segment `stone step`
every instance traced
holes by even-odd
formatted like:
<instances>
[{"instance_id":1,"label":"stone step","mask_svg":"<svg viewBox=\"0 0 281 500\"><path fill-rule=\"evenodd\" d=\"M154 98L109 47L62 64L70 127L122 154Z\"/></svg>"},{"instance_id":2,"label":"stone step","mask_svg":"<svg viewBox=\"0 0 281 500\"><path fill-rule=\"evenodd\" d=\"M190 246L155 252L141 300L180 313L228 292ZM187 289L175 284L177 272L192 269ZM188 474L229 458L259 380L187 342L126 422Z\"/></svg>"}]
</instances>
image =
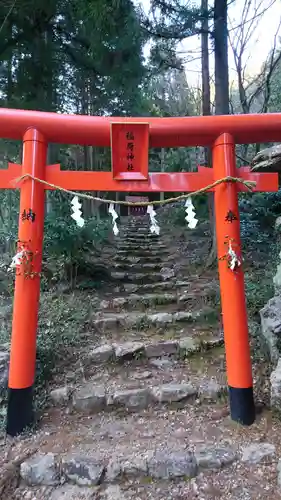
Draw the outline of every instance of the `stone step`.
<instances>
[{"instance_id":1,"label":"stone step","mask_svg":"<svg viewBox=\"0 0 281 500\"><path fill-rule=\"evenodd\" d=\"M222 470L231 472L236 463L240 472L243 462L236 446L225 443L213 444L202 441L198 443L192 440L190 448L172 433L170 444L158 443L159 439L156 435L156 417L152 423L152 430L149 430L147 418L143 419L143 424L133 415L127 417L127 424L120 419L120 424L110 422L107 416L100 418L100 426L97 425L99 416L95 415L95 435L86 420L83 423L93 443L93 449L79 446L76 439L73 447L65 445L63 450L57 448L55 442L52 448L54 452L40 452L23 462L20 467L21 484L18 489L19 495L15 498L45 500L92 500L96 499L111 500L146 500L150 498L154 500L171 499L176 498L193 499L197 476L206 485L209 479L212 483L216 475L221 476ZM124 443L119 436L115 440L118 444L117 450L108 454L109 442L114 429L119 427ZM171 424L170 417L165 423L165 415L161 415L159 424L168 432L167 423ZM136 447L132 443L132 439L128 435L129 428L133 428L135 423ZM31 495L22 496L23 489L29 486ZM34 494L34 486L41 489L43 495ZM267 448L268 453L271 458L276 450ZM183 431L178 424L176 431L183 436ZM183 424L183 416L179 416L179 423ZM200 494L202 499L207 497Z\"/></svg>"},{"instance_id":2,"label":"stone step","mask_svg":"<svg viewBox=\"0 0 281 500\"><path fill-rule=\"evenodd\" d=\"M118 365L99 365L99 369L102 370L102 376L100 370L98 376L90 378L75 388L63 386L53 389L50 393L50 399L55 404L66 403L76 411L88 414L97 413L103 411L114 411L122 409L131 412L140 411L152 406L164 404L186 404L193 403L197 398L202 402L216 402L226 391L226 384L221 382L214 378L210 379L201 375L191 379L186 362L164 358L160 360L152 359L149 364L134 368L131 364L118 371Z\"/></svg>"},{"instance_id":3,"label":"stone step","mask_svg":"<svg viewBox=\"0 0 281 500\"><path fill-rule=\"evenodd\" d=\"M155 283L141 284L135 284L125 283L124 288L125 292L132 293L140 292L141 293L153 292L157 293L162 292L165 290L178 290L178 291L182 290L183 292L188 290L192 284L190 281L170 280L165 281L160 281Z\"/></svg>"},{"instance_id":4,"label":"stone step","mask_svg":"<svg viewBox=\"0 0 281 500\"><path fill-rule=\"evenodd\" d=\"M38 452L24 461L20 467L20 480L14 498L20 499L53 500L172 500L218 499L245 500L252 498L274 500L279 498L280 488L277 483L278 448L274 445L274 435L268 431L264 442L257 439L260 428L254 430L231 425L225 405L218 403L214 405L190 405L176 411L163 408L144 410L141 414L131 413L115 418L112 413L86 415L80 414L76 424L63 410L58 408L56 421L42 423L42 429L34 435L25 438L25 445L39 448Z\"/></svg>"},{"instance_id":5,"label":"stone step","mask_svg":"<svg viewBox=\"0 0 281 500\"><path fill-rule=\"evenodd\" d=\"M146 232L141 233L137 232L136 233L130 232L120 232L119 237L121 239L128 241L136 241L141 242L143 241L148 242L153 244L155 242L157 243L162 240L160 235L151 234L149 228L146 234Z\"/></svg>"},{"instance_id":6,"label":"stone step","mask_svg":"<svg viewBox=\"0 0 281 500\"><path fill-rule=\"evenodd\" d=\"M145 348L146 358L136 351L134 357L134 364L130 360L125 364L113 363L106 363L97 365L89 359L88 351L73 367L74 373L74 379L65 378L68 382L67 386L56 388L50 395L52 402L64 403L69 400L68 406L77 411L88 413L122 410L127 411L141 411L147 408L164 404L189 404L199 400L201 404L215 402L224 394L226 385L224 347L216 347L205 353L195 353L190 357L174 357L170 354L175 351L179 344L167 343L157 344L147 343ZM78 369L83 367L83 371L78 374ZM170 355L162 356L169 351ZM191 349L190 341L186 341Z\"/></svg>"},{"instance_id":7,"label":"stone step","mask_svg":"<svg viewBox=\"0 0 281 500\"><path fill-rule=\"evenodd\" d=\"M191 356L199 352L202 352L222 346L224 342L223 336L214 336L210 335L203 337L192 337L192 336L176 338L168 340L159 340L152 341L147 339L142 341L138 340L134 341L116 342L111 343L107 342L99 346L92 349L88 349L83 358L82 362L85 367L93 364L122 363L129 361L141 361L155 358L172 357L176 359L183 359Z\"/></svg>"},{"instance_id":8,"label":"stone step","mask_svg":"<svg viewBox=\"0 0 281 500\"><path fill-rule=\"evenodd\" d=\"M130 255L131 256L137 256L145 258L143 257L149 256L153 257L157 256L160 258L164 257L171 254L170 250L167 248L159 249L161 250L152 248L142 249L138 246L137 248L131 249L122 248L116 249L116 254L114 255L126 256Z\"/></svg>"},{"instance_id":9,"label":"stone step","mask_svg":"<svg viewBox=\"0 0 281 500\"><path fill-rule=\"evenodd\" d=\"M172 313L164 312L149 314L138 312L116 313L111 313L101 312L95 313L90 321L95 327L100 329L103 331L119 328L137 328L143 330L147 329L153 326L159 327L166 326L164 327L172 326L178 323L182 323L207 322L209 318L214 318L214 309L210 307L206 307L201 309L189 312L185 311L180 311Z\"/></svg>"},{"instance_id":10,"label":"stone step","mask_svg":"<svg viewBox=\"0 0 281 500\"><path fill-rule=\"evenodd\" d=\"M118 250L128 250L132 251L137 250L147 250L145 251L152 250L158 250L159 254L162 250L167 250L167 244L165 243L161 243L153 244L149 242L145 243L147 242L138 243L134 241L135 242L126 242L126 240L118 242L117 247Z\"/></svg>"},{"instance_id":11,"label":"stone step","mask_svg":"<svg viewBox=\"0 0 281 500\"><path fill-rule=\"evenodd\" d=\"M182 293L180 291L175 293L155 293L137 294L131 293L130 295L114 297L108 300L102 300L100 304L100 309L104 310L113 311L126 310L138 307L141 310L148 309L154 307L155 309L159 306L165 306L168 304L173 304L182 309L184 304L189 307L200 302L204 304L209 299L215 298L217 291L206 289L197 293L190 293L186 292Z\"/></svg>"},{"instance_id":12,"label":"stone step","mask_svg":"<svg viewBox=\"0 0 281 500\"><path fill-rule=\"evenodd\" d=\"M113 259L114 262L123 263L121 262L128 263L137 263L141 265L143 264L141 263L155 263L157 264L162 263L162 267L166 263L175 261L175 255L164 255L158 254L160 253L150 255L150 254L135 256L137 255L131 255L127 253L123 254L124 253L116 253Z\"/></svg>"},{"instance_id":13,"label":"stone step","mask_svg":"<svg viewBox=\"0 0 281 500\"><path fill-rule=\"evenodd\" d=\"M120 263L116 262L118 263L114 263L114 269L118 271L124 272L129 271L131 273L135 272L139 274L143 274L147 272L151 272L151 270L159 271L163 268L163 264L161 262L159 263L153 263L149 262L149 263L145 262L141 263L128 263L124 262Z\"/></svg>"},{"instance_id":14,"label":"stone step","mask_svg":"<svg viewBox=\"0 0 281 500\"><path fill-rule=\"evenodd\" d=\"M146 223L139 225L121 225L121 227L122 231L136 233L149 232L150 225L150 219L147 219Z\"/></svg>"},{"instance_id":15,"label":"stone step","mask_svg":"<svg viewBox=\"0 0 281 500\"><path fill-rule=\"evenodd\" d=\"M137 411L145 409L154 404L164 404L183 403L193 401L197 398L202 402L210 399L214 401L226 392L226 388L214 382L207 385L197 386L187 383L178 383L164 384L144 387L144 386L135 389L127 388L122 389L99 386L93 386L93 382L89 382L74 392L72 402L73 409L79 412L92 413L103 411L114 411L122 408L126 411Z\"/></svg>"},{"instance_id":16,"label":"stone step","mask_svg":"<svg viewBox=\"0 0 281 500\"><path fill-rule=\"evenodd\" d=\"M145 273L137 272L133 272L133 269L130 273L126 272L118 271L112 271L111 274L112 278L117 281L128 283L141 284L146 284L153 283L161 281L163 277L162 273L158 272L143 272Z\"/></svg>"},{"instance_id":17,"label":"stone step","mask_svg":"<svg viewBox=\"0 0 281 500\"><path fill-rule=\"evenodd\" d=\"M148 236L152 237L157 238L161 235L156 235L151 233L149 224L147 226L137 229L130 228L126 228L122 227L119 234L125 237L126 236L133 236L142 237Z\"/></svg>"}]
</instances>

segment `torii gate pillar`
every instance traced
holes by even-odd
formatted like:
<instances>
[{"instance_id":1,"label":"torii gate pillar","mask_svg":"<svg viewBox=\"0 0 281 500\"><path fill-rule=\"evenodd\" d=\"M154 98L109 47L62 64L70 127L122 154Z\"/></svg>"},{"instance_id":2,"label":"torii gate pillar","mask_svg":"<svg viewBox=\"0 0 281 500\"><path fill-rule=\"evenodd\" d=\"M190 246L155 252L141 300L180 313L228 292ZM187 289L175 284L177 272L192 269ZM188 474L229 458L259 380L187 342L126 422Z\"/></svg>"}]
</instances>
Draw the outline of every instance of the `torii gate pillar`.
<instances>
[{"instance_id":1,"label":"torii gate pillar","mask_svg":"<svg viewBox=\"0 0 281 500\"><path fill-rule=\"evenodd\" d=\"M45 187L34 180L30 179L21 185L18 239L18 250L24 248L27 252L24 263L17 271L15 281L14 302L10 358L7 424L7 434L15 436L33 423L33 387L35 375L36 357L36 343L40 288L40 276L42 261L42 253L44 221ZM30 129L23 135L23 150L22 175L27 174L44 179L45 175L47 148L47 144L42 134L34 129ZM29 265L33 267L27 277L24 271ZM29 252L32 259L28 264Z\"/></svg>"},{"instance_id":2,"label":"torii gate pillar","mask_svg":"<svg viewBox=\"0 0 281 500\"><path fill-rule=\"evenodd\" d=\"M240 226L238 202L238 184L229 182L218 185L215 190L216 235L217 239L218 263L219 273L226 358L227 374L229 392L231 419L245 425L251 425L255 419L255 408L253 394L253 385L247 315L245 296L244 277L242 266L233 271L230 270L224 257L230 245L237 254L239 260L242 261L241 249ZM230 134L224 133L218 137L213 146L212 154L214 174L214 181L228 176L237 177L235 153L235 142ZM226 217L231 212L231 218Z\"/></svg>"}]
</instances>

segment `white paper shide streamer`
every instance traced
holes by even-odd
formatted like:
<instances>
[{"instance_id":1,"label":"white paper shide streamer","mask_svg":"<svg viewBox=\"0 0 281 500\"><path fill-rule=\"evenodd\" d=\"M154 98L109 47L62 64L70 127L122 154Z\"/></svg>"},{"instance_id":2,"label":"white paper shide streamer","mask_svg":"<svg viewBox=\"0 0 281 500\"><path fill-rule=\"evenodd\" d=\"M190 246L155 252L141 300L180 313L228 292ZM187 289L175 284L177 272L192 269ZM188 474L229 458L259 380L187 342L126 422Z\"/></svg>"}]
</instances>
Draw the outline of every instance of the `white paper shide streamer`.
<instances>
[{"instance_id":1,"label":"white paper shide streamer","mask_svg":"<svg viewBox=\"0 0 281 500\"><path fill-rule=\"evenodd\" d=\"M150 232L153 234L159 235L160 233L160 227L157 222L156 217L156 212L153 207L153 205L149 205L147 208L147 213L149 214L150 218L151 225L150 226Z\"/></svg>"},{"instance_id":2,"label":"white paper shide streamer","mask_svg":"<svg viewBox=\"0 0 281 500\"><path fill-rule=\"evenodd\" d=\"M196 226L198 222L198 218L197 220L196 217L195 208L192 201L190 197L186 199L185 207L186 207L185 213L186 212L187 214L185 218L186 222L187 221L189 229L194 229Z\"/></svg>"},{"instance_id":3,"label":"white paper shide streamer","mask_svg":"<svg viewBox=\"0 0 281 500\"><path fill-rule=\"evenodd\" d=\"M231 241L229 241L228 255L229 267L232 270L230 271L235 271L241 264L241 262L238 257L234 249L233 249Z\"/></svg>"},{"instance_id":4,"label":"white paper shide streamer","mask_svg":"<svg viewBox=\"0 0 281 500\"><path fill-rule=\"evenodd\" d=\"M16 254L12 259L12 261L8 269L10 271L11 271L16 268L20 266L22 262L22 260L27 250L23 249L16 253Z\"/></svg>"},{"instance_id":5,"label":"white paper shide streamer","mask_svg":"<svg viewBox=\"0 0 281 500\"><path fill-rule=\"evenodd\" d=\"M73 212L71 215L71 216L75 221L79 227L83 227L85 223L85 222L82 216L82 212L81 207L82 207L82 203L80 203L77 196L74 196L74 197L71 202L71 207Z\"/></svg>"},{"instance_id":6,"label":"white paper shide streamer","mask_svg":"<svg viewBox=\"0 0 281 500\"><path fill-rule=\"evenodd\" d=\"M112 217L113 231L113 232L115 236L119 234L119 229L118 229L116 221L118 218L119 217L114 207L114 204L112 203L110 203L108 212L110 213Z\"/></svg>"}]
</instances>

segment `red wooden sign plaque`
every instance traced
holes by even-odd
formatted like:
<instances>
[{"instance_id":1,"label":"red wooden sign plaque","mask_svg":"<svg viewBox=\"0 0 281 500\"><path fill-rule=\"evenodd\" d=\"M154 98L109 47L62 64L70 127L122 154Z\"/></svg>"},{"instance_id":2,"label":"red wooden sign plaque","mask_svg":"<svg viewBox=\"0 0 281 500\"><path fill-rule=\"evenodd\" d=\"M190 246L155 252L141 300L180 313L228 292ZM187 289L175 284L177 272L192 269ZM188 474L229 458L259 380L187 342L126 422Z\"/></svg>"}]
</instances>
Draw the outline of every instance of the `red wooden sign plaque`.
<instances>
[{"instance_id":1,"label":"red wooden sign plaque","mask_svg":"<svg viewBox=\"0 0 281 500\"><path fill-rule=\"evenodd\" d=\"M148 180L148 162L149 140L149 123L122 123L111 123L111 144L112 166L112 172L114 180L126 180L131 181Z\"/></svg>"}]
</instances>

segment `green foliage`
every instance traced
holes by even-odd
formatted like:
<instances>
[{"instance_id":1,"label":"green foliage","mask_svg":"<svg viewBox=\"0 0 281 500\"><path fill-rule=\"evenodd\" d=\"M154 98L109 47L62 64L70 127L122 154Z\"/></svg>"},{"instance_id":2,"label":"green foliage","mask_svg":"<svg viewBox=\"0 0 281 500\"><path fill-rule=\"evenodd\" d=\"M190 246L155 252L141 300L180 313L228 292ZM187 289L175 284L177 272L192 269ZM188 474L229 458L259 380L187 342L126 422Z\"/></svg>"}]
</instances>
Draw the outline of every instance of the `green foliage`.
<instances>
[{"instance_id":1,"label":"green foliage","mask_svg":"<svg viewBox=\"0 0 281 500\"><path fill-rule=\"evenodd\" d=\"M104 243L107 238L109 227L109 219L103 219L99 221L95 218L87 219L83 227L79 228L69 215L68 217L57 217L51 215L46 218L44 246L47 253L56 256L62 256L66 259L73 261L79 258L81 252L94 251L98 244Z\"/></svg>"},{"instance_id":2,"label":"green foliage","mask_svg":"<svg viewBox=\"0 0 281 500\"><path fill-rule=\"evenodd\" d=\"M69 361L74 359L74 353L81 344L81 340L83 336L84 324L89 312L90 302L85 300L86 296L75 293L68 295L60 295L56 297L52 294L42 294L40 308L41 306L41 313L39 319L39 324L37 342L37 356L36 395L37 407L41 408L45 403L47 394L46 387L47 382L53 377L58 370L63 370Z\"/></svg>"},{"instance_id":3,"label":"green foliage","mask_svg":"<svg viewBox=\"0 0 281 500\"><path fill-rule=\"evenodd\" d=\"M158 213L159 215L159 221L162 219L167 224L175 226L186 227L187 223L185 219L186 215L185 208L185 202L184 201L173 204L164 206ZM208 210L207 199L206 195L202 194L197 196L192 199L195 208L196 216L200 221L208 219Z\"/></svg>"},{"instance_id":4,"label":"green foliage","mask_svg":"<svg viewBox=\"0 0 281 500\"><path fill-rule=\"evenodd\" d=\"M66 217L55 217L52 215L47 217L44 242L44 246L46 257L46 263L53 271L52 282L56 282L61 280L70 282L71 287L74 288L77 284L77 280L81 275L96 276L97 280L103 276L99 273L99 269L95 264L97 257L100 257L100 249L103 244L107 242L110 220L106 219L97 220L96 218L92 218L88 219L82 228L77 227L75 223L69 215ZM92 286L96 286L97 282L91 281Z\"/></svg>"},{"instance_id":5,"label":"green foliage","mask_svg":"<svg viewBox=\"0 0 281 500\"><path fill-rule=\"evenodd\" d=\"M16 242L18 238L18 223L19 215L18 217L19 209L19 192L11 190L0 190L0 247L2 252L5 253L6 252L14 254L16 247Z\"/></svg>"},{"instance_id":6,"label":"green foliage","mask_svg":"<svg viewBox=\"0 0 281 500\"><path fill-rule=\"evenodd\" d=\"M60 0L54 0L43 6L36 0L28 0L24 2L17 2L11 10L8 4L0 4L0 17L5 20L0 34L1 56L3 70L1 74L2 105L8 106L51 111L71 111L75 110L79 112L111 113L132 111L133 107L138 105L139 95L139 86L144 75L142 48L145 41L134 6L130 0L87 1L81 0L71 0L67 2Z\"/></svg>"},{"instance_id":7,"label":"green foliage","mask_svg":"<svg viewBox=\"0 0 281 500\"><path fill-rule=\"evenodd\" d=\"M256 224L260 231L261 232L272 233L274 229L275 220L281 213L281 191L270 193L257 193L249 195L245 195L241 197L240 205L241 207L241 221L245 228L246 233L247 224L251 233L251 228Z\"/></svg>"},{"instance_id":8,"label":"green foliage","mask_svg":"<svg viewBox=\"0 0 281 500\"><path fill-rule=\"evenodd\" d=\"M259 312L273 295L274 295L274 291L272 277L272 269L256 269L253 271L245 273L245 286L247 306L250 318L259 318Z\"/></svg>"},{"instance_id":9,"label":"green foliage","mask_svg":"<svg viewBox=\"0 0 281 500\"><path fill-rule=\"evenodd\" d=\"M145 28L149 30L155 37L161 37L165 40L173 40L180 41L200 33L202 18L203 16L207 17L211 16L209 12L202 12L201 7L182 0L151 0L151 16L146 16L143 12L143 17L142 21Z\"/></svg>"}]
</instances>

